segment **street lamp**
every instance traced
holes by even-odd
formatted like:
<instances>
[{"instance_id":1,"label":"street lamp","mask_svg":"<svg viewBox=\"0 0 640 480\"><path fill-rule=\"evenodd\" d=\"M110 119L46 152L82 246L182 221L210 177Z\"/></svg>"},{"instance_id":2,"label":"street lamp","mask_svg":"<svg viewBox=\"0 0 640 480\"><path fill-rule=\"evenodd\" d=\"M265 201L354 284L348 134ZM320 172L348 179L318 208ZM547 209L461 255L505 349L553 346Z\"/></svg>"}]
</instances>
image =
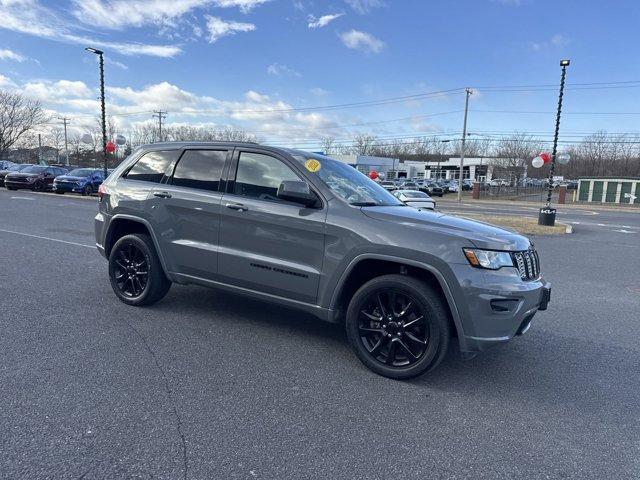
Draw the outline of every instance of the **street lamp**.
<instances>
[{"instance_id":1,"label":"street lamp","mask_svg":"<svg viewBox=\"0 0 640 480\"><path fill-rule=\"evenodd\" d=\"M107 154L106 147L107 143L106 124L105 102L104 83L104 66L103 51L90 47L86 47L85 50L99 56L100 81L101 101L101 113L103 158L104 162L104 177L107 178Z\"/></svg>"},{"instance_id":2,"label":"street lamp","mask_svg":"<svg viewBox=\"0 0 640 480\"><path fill-rule=\"evenodd\" d=\"M551 164L549 172L547 201L544 207L540 209L538 224L540 225L551 226L555 225L556 209L551 208L551 202L553 187L553 178L555 171L558 138L559 132L563 95L566 75L566 69L570 64L570 59L564 59L560 61L560 65L562 68L557 113L551 160Z\"/></svg>"}]
</instances>

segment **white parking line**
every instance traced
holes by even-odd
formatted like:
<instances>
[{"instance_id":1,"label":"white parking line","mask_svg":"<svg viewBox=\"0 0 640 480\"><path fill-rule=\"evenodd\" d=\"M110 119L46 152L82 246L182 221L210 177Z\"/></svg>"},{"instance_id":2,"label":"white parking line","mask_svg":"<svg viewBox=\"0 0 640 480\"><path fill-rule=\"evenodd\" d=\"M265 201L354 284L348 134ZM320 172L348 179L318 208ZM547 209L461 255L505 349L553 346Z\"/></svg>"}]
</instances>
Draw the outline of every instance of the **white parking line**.
<instances>
[{"instance_id":1,"label":"white parking line","mask_svg":"<svg viewBox=\"0 0 640 480\"><path fill-rule=\"evenodd\" d=\"M9 198L11 199L26 200L33 201L34 199L35 198L27 197L19 197L13 196Z\"/></svg>"},{"instance_id":2,"label":"white parking line","mask_svg":"<svg viewBox=\"0 0 640 480\"><path fill-rule=\"evenodd\" d=\"M24 236L28 237L41 239L56 242L63 243L93 249L97 247L94 245L88 245L69 241L58 239L42 236L20 232L12 231L10 230L0 229L0 232L7 233Z\"/></svg>"}]
</instances>

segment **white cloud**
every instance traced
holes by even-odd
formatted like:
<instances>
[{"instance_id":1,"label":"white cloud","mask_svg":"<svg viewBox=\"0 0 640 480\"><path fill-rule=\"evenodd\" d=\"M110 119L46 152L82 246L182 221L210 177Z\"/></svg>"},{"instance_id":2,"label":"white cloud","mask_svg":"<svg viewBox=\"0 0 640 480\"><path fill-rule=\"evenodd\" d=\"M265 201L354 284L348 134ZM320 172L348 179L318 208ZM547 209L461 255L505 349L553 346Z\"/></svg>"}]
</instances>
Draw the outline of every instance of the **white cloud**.
<instances>
[{"instance_id":1,"label":"white cloud","mask_svg":"<svg viewBox=\"0 0 640 480\"><path fill-rule=\"evenodd\" d=\"M0 28L56 41L84 45L91 45L101 48L112 50L125 55L145 55L165 57L171 57L181 52L180 46L172 45L151 45L139 43L119 42L114 42L99 40L76 34L69 28L69 22L61 20L52 10L43 6L36 0L0 0Z\"/></svg>"},{"instance_id":2,"label":"white cloud","mask_svg":"<svg viewBox=\"0 0 640 480\"><path fill-rule=\"evenodd\" d=\"M84 98L92 96L92 91L83 81L60 80L55 82L49 81L34 81L25 83L22 88L22 93L31 98L45 102L54 102L60 99L77 98Z\"/></svg>"},{"instance_id":3,"label":"white cloud","mask_svg":"<svg viewBox=\"0 0 640 480\"><path fill-rule=\"evenodd\" d=\"M169 24L194 9L209 4L211 0L77 0L73 0L76 8L73 15L81 21L90 25L99 25L104 28L117 29L122 29L128 26L140 26L151 23L156 24Z\"/></svg>"},{"instance_id":4,"label":"white cloud","mask_svg":"<svg viewBox=\"0 0 640 480\"><path fill-rule=\"evenodd\" d=\"M9 49L0 49L0 60L10 60L19 62L23 62L28 59L24 56L13 51Z\"/></svg>"},{"instance_id":5,"label":"white cloud","mask_svg":"<svg viewBox=\"0 0 640 480\"><path fill-rule=\"evenodd\" d=\"M530 42L529 45L532 50L537 51L545 50L554 47L562 47L570 43L569 39L561 34L555 34L547 40L538 42Z\"/></svg>"},{"instance_id":6,"label":"white cloud","mask_svg":"<svg viewBox=\"0 0 640 480\"><path fill-rule=\"evenodd\" d=\"M332 21L344 15L344 13L338 13L336 14L332 14L324 15L318 18L314 17L313 15L309 15L308 20L308 27L312 29L325 27L327 25Z\"/></svg>"},{"instance_id":7,"label":"white cloud","mask_svg":"<svg viewBox=\"0 0 640 480\"><path fill-rule=\"evenodd\" d=\"M225 8L238 7L243 13L247 13L256 7L268 2L269 0L212 0L215 7Z\"/></svg>"},{"instance_id":8,"label":"white cloud","mask_svg":"<svg viewBox=\"0 0 640 480\"><path fill-rule=\"evenodd\" d=\"M316 88L312 88L310 91L314 96L319 97L324 97L328 95L329 95L330 92L324 89L319 87L314 87Z\"/></svg>"},{"instance_id":9,"label":"white cloud","mask_svg":"<svg viewBox=\"0 0 640 480\"><path fill-rule=\"evenodd\" d=\"M207 14L206 19L206 25L208 33L208 39L210 43L214 43L222 37L234 35L239 32L249 32L255 30L256 26L250 23L237 22L233 21L225 21L218 17L208 16Z\"/></svg>"},{"instance_id":10,"label":"white cloud","mask_svg":"<svg viewBox=\"0 0 640 480\"><path fill-rule=\"evenodd\" d=\"M0 75L0 88L8 89L12 89L17 87L17 86L14 81L7 77L1 74Z\"/></svg>"},{"instance_id":11,"label":"white cloud","mask_svg":"<svg viewBox=\"0 0 640 480\"><path fill-rule=\"evenodd\" d=\"M368 33L353 29L340 35L340 38L346 47L351 49L360 50L369 53L379 53L387 44Z\"/></svg>"},{"instance_id":12,"label":"white cloud","mask_svg":"<svg viewBox=\"0 0 640 480\"><path fill-rule=\"evenodd\" d=\"M267 73L271 75L277 76L284 75L289 75L297 77L301 77L300 73L293 69L284 65L277 63L273 63L267 67Z\"/></svg>"},{"instance_id":13,"label":"white cloud","mask_svg":"<svg viewBox=\"0 0 640 480\"><path fill-rule=\"evenodd\" d=\"M356 12L361 14L365 14L371 11L372 9L384 6L385 4L383 0L344 0Z\"/></svg>"}]
</instances>

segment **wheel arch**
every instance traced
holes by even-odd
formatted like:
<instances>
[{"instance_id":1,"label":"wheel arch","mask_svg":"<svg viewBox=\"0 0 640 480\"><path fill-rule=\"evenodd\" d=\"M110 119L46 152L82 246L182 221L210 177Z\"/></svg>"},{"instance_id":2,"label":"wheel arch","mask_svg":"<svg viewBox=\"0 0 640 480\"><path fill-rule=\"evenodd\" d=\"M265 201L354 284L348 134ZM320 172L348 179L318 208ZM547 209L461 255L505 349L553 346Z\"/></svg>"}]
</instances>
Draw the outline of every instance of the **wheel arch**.
<instances>
[{"instance_id":1,"label":"wheel arch","mask_svg":"<svg viewBox=\"0 0 640 480\"><path fill-rule=\"evenodd\" d=\"M452 291L443 274L434 266L423 262L392 256L376 254L364 254L356 257L350 262L340 278L333 292L329 309L333 312L333 320L338 321L341 314L346 311L345 303L361 285L375 277L391 273L399 273L413 276L425 281L435 288L443 296L449 311L452 330L458 337L461 342L464 337L461 318Z\"/></svg>"},{"instance_id":2,"label":"wheel arch","mask_svg":"<svg viewBox=\"0 0 640 480\"><path fill-rule=\"evenodd\" d=\"M168 272L165 261L158 243L150 224L147 220L137 217L124 214L116 214L111 220L105 237L104 246L106 258L109 258L111 250L118 239L125 235L136 233L148 234L151 238L165 274Z\"/></svg>"}]
</instances>

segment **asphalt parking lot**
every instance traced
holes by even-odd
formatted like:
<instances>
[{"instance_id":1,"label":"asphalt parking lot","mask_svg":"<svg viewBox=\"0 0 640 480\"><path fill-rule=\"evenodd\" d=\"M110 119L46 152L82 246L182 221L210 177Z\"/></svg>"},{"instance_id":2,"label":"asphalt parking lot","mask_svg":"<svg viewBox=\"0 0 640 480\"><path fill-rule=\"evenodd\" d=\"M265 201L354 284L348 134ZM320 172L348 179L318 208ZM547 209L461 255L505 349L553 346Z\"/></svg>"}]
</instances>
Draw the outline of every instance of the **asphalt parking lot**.
<instances>
[{"instance_id":1,"label":"asphalt parking lot","mask_svg":"<svg viewBox=\"0 0 640 480\"><path fill-rule=\"evenodd\" d=\"M145 310L120 304L109 287L106 262L95 250L92 230L96 199L5 191L0 189L0 433L0 478L164 478L168 479L255 478L431 478L632 479L640 476L640 212L561 213L559 217L577 223L574 235L534 238L546 277L554 284L549 311L539 313L529 333L505 346L463 362L454 348L436 372L409 382L392 381L369 372L350 351L341 327L319 322L300 313L201 288L174 286L165 300ZM443 210L460 211L471 207L443 205Z\"/></svg>"}]
</instances>

